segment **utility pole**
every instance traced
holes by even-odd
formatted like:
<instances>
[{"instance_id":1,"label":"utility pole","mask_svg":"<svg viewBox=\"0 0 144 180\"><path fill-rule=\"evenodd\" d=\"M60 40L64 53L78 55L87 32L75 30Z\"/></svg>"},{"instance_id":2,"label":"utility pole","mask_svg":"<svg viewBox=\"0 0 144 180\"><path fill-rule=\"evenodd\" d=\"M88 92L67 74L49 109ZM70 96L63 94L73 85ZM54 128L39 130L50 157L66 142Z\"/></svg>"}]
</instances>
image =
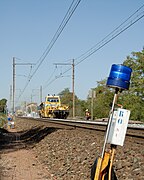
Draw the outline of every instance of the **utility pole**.
<instances>
[{"instance_id":1,"label":"utility pole","mask_svg":"<svg viewBox=\"0 0 144 180\"><path fill-rule=\"evenodd\" d=\"M13 97L12 110L13 115L15 112L15 88L16 84L15 86L16 79L15 81L16 77L15 79L16 75L16 72L15 74L16 70L16 65L31 65L31 66L35 64L33 63L15 63L15 57L13 57L13 84L12 82L13 86L12 93L13 91L12 95L13 93Z\"/></svg>"},{"instance_id":2,"label":"utility pole","mask_svg":"<svg viewBox=\"0 0 144 180\"><path fill-rule=\"evenodd\" d=\"M75 87L74 89L75 85L75 70L74 72L75 68L74 59L72 60L72 64L70 63L53 63L56 65L72 65L72 91L73 105L73 118L75 118Z\"/></svg>"},{"instance_id":3,"label":"utility pole","mask_svg":"<svg viewBox=\"0 0 144 180\"><path fill-rule=\"evenodd\" d=\"M72 69L72 86L73 100L73 118L75 118L75 91L74 86L75 78L74 74L75 76L75 72L74 69L75 71L74 67L75 68L74 64L74 60L73 58Z\"/></svg>"},{"instance_id":4,"label":"utility pole","mask_svg":"<svg viewBox=\"0 0 144 180\"><path fill-rule=\"evenodd\" d=\"M12 112L14 116L15 108L15 58L13 56L13 101L12 105L13 103L12 108Z\"/></svg>"},{"instance_id":5,"label":"utility pole","mask_svg":"<svg viewBox=\"0 0 144 180\"><path fill-rule=\"evenodd\" d=\"M92 89L90 91L91 105L91 120L93 120L94 116L93 118L93 114L94 102L94 98L96 98L96 91Z\"/></svg>"},{"instance_id":6,"label":"utility pole","mask_svg":"<svg viewBox=\"0 0 144 180\"><path fill-rule=\"evenodd\" d=\"M93 120L93 103L94 103L94 99L92 95L92 98L91 98L91 120ZM93 94L92 94L93 95Z\"/></svg>"}]
</instances>

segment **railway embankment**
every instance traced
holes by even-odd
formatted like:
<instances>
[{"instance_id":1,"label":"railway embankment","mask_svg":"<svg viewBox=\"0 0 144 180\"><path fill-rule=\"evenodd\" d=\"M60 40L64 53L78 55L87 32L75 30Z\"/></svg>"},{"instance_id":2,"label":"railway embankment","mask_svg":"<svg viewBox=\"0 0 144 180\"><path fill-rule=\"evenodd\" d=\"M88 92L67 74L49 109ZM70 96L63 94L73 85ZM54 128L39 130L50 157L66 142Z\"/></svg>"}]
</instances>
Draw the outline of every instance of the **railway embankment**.
<instances>
[{"instance_id":1,"label":"railway embankment","mask_svg":"<svg viewBox=\"0 0 144 180\"><path fill-rule=\"evenodd\" d=\"M93 131L74 128L71 127L67 128L55 127L54 125L42 122L34 121L30 121L22 120L18 118L16 122L15 132L7 133L6 131L1 134L1 149L0 147L1 154L5 154L5 159L9 153L8 149L16 153L21 150L27 150L33 153L36 160L33 164L33 166L37 166L41 164L44 168L51 176L44 176L40 170L41 180L51 179L64 180L70 179L77 180L90 180L90 176L91 168L96 157L100 156L103 144L104 137L104 133L99 131ZM114 169L118 179L121 180L142 180L144 176L144 140L130 137L126 137L125 142L123 147L118 146L116 152L114 160ZM0 159L1 165L1 174L5 175L5 172L9 173L10 169L9 165L4 163L3 158Z\"/></svg>"}]
</instances>

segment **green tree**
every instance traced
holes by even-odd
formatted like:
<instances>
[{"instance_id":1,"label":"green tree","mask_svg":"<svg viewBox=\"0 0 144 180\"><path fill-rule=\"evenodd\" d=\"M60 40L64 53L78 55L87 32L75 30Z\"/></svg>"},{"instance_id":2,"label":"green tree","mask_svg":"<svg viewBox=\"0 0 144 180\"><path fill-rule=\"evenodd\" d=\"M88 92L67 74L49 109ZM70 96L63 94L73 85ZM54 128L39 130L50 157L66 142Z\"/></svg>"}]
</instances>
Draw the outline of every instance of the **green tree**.
<instances>
[{"instance_id":1,"label":"green tree","mask_svg":"<svg viewBox=\"0 0 144 180\"><path fill-rule=\"evenodd\" d=\"M94 117L97 118L104 118L108 117L110 109L110 106L113 99L113 90L110 89L106 87L106 79L105 79L101 81L98 81L97 83L97 87L95 88L96 94L96 98L94 100Z\"/></svg>"},{"instance_id":2,"label":"green tree","mask_svg":"<svg viewBox=\"0 0 144 180\"><path fill-rule=\"evenodd\" d=\"M123 95L122 96L121 100L126 108L131 110L131 116L130 118L134 120L139 120L144 121L144 49L140 52L132 52L132 54L131 56L127 56L127 58L124 62L123 64L132 68L131 83L129 91L124 91Z\"/></svg>"},{"instance_id":3,"label":"green tree","mask_svg":"<svg viewBox=\"0 0 144 180\"><path fill-rule=\"evenodd\" d=\"M119 97L117 102L118 104L122 104L124 108L128 109L132 112L131 113L130 119L144 121L144 49L140 52L133 52L132 51L131 56L127 56L126 60L122 64L125 65L131 68L132 68L132 72L131 79L130 87L128 91L123 91L123 92L119 94ZM98 82L97 83L97 87L95 88L96 94L96 98L94 101L94 114L95 118L101 118L108 117L109 111L111 107L110 106L113 100L114 93L114 89L106 87L106 79L105 79ZM90 109L91 104L91 100L92 99L88 98L86 104L87 102L87 107L89 107Z\"/></svg>"},{"instance_id":4,"label":"green tree","mask_svg":"<svg viewBox=\"0 0 144 180\"><path fill-rule=\"evenodd\" d=\"M69 105L69 107L72 107L72 100L73 102L72 98L73 100L72 96L72 92L70 92L69 88L66 88L58 94L60 97L62 105L63 104Z\"/></svg>"},{"instance_id":5,"label":"green tree","mask_svg":"<svg viewBox=\"0 0 144 180\"><path fill-rule=\"evenodd\" d=\"M142 52L132 52L132 56L127 56L127 58L124 62L123 64L130 67L131 68L132 68L131 84L130 91L131 93L136 95L140 97L140 98L144 98L144 50L143 48Z\"/></svg>"},{"instance_id":6,"label":"green tree","mask_svg":"<svg viewBox=\"0 0 144 180\"><path fill-rule=\"evenodd\" d=\"M6 107L7 100L5 99L1 99L0 102L0 112L5 113L6 111L6 109L7 105Z\"/></svg>"}]
</instances>

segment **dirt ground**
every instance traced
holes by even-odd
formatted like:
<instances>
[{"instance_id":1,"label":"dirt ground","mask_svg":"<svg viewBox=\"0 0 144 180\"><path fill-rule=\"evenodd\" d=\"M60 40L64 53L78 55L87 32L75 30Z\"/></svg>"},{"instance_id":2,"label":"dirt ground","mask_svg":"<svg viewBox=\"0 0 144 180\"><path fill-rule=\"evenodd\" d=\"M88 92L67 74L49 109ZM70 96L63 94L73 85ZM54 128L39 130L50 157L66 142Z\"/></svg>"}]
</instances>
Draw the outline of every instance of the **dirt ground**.
<instances>
[{"instance_id":1,"label":"dirt ground","mask_svg":"<svg viewBox=\"0 0 144 180\"><path fill-rule=\"evenodd\" d=\"M19 149L19 146L18 146L14 149L8 148L0 154L0 163L2 167L1 169L0 176L0 180L54 180L53 176L49 173L48 169L41 164L38 160L37 155L31 150L33 149ZM11 129L10 132L16 132L16 129Z\"/></svg>"},{"instance_id":2,"label":"dirt ground","mask_svg":"<svg viewBox=\"0 0 144 180\"><path fill-rule=\"evenodd\" d=\"M1 176L1 180L43 180L52 179L51 174L49 174L43 166L38 162L36 157L35 156L32 151L23 149L24 150L20 150L4 154L2 154L1 159L2 159L5 166L4 174Z\"/></svg>"}]
</instances>

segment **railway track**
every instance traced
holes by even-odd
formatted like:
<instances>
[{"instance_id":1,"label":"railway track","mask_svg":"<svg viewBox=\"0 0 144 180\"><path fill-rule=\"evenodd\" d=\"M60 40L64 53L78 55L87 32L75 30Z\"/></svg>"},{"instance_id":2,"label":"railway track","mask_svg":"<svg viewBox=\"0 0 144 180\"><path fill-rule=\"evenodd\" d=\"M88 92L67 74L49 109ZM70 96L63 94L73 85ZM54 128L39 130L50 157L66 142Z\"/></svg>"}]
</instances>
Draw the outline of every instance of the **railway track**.
<instances>
[{"instance_id":1,"label":"railway track","mask_svg":"<svg viewBox=\"0 0 144 180\"><path fill-rule=\"evenodd\" d=\"M16 117L16 128L11 130L14 132L7 132L3 134L6 139L2 138L4 142L3 146L1 146L4 160L2 159L1 163L7 160L12 159L7 156L11 153L6 151L14 152L18 156L17 165L15 170L9 168L9 163L1 165L7 169L8 176L15 174L13 176L20 175L16 172L21 173L21 168L19 168L19 160L20 154L17 154L17 149L19 151L23 150L26 152L24 156L27 156L27 152L31 157L30 150L35 153L40 165L42 163L53 177L60 180L65 179L90 179L90 174L91 166L96 158L101 154L101 149L103 145L103 136L106 129L107 122L86 121L82 120L74 120L70 119L64 120L60 119L32 118ZM140 138L135 138L130 135L126 138L124 146L118 146L115 158L116 160L114 164L116 172L118 179L139 179L143 177L143 149L144 139ZM140 134L140 128L133 128L131 124L130 133ZM39 168L35 160L34 167L32 164L32 173L34 175L33 168L37 167L39 173ZM16 162L15 156L11 165ZM25 172L31 172L30 168ZM29 162L27 167L29 167L31 163ZM30 159L29 156L24 160ZM6 176L5 172L2 173ZM127 134L129 130L128 127ZM22 165L22 169L24 169Z\"/></svg>"},{"instance_id":2,"label":"railway track","mask_svg":"<svg viewBox=\"0 0 144 180\"><path fill-rule=\"evenodd\" d=\"M48 123L52 123L56 125L67 126L76 128L80 128L99 131L105 132L106 131L107 123L108 122L92 121L79 120L67 119L56 119L40 118L23 117L20 117L27 120L41 121L42 122ZM129 124L127 128L127 131L126 136L134 137L137 138L144 139L144 125L137 125Z\"/></svg>"}]
</instances>

